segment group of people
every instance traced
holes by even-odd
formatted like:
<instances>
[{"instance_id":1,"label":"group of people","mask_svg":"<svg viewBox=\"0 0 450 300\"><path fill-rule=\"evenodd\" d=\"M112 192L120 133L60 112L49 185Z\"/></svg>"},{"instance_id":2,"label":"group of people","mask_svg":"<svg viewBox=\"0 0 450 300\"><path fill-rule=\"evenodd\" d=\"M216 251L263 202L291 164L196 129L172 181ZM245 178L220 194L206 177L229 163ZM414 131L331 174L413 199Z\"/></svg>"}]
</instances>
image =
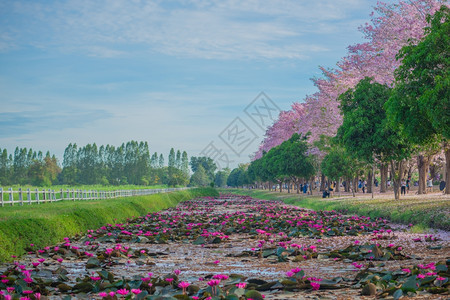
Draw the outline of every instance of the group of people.
<instances>
[{"instance_id":1,"label":"group of people","mask_svg":"<svg viewBox=\"0 0 450 300\"><path fill-rule=\"evenodd\" d=\"M405 196L408 192L409 193L412 181L411 180L411 176L408 176L407 179L402 178L401 183L401 194ZM327 183L322 196L323 198L328 197L332 194L336 187L336 182L331 182L329 187ZM358 182L358 188L362 190L363 193L366 193L367 181L363 179L359 179ZM431 178L430 177L427 181L427 192L430 192L429 193L433 191L433 182ZM374 182L375 187L378 187L379 182L375 177ZM387 187L391 187L391 180L387 180ZM345 181L341 183L345 187L347 183ZM417 181L416 184L417 186Z\"/></svg>"}]
</instances>

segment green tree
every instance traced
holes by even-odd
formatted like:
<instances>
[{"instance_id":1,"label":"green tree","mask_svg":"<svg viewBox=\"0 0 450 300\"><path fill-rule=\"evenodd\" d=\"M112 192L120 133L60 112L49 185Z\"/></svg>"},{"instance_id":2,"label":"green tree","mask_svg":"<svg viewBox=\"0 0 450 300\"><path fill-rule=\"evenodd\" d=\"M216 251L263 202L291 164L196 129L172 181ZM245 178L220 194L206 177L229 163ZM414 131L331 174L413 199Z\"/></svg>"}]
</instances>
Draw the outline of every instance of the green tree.
<instances>
[{"instance_id":1,"label":"green tree","mask_svg":"<svg viewBox=\"0 0 450 300\"><path fill-rule=\"evenodd\" d=\"M348 153L346 153L344 148L340 147L334 147L326 154L321 163L321 169L324 175L333 180L339 182L341 178L344 178L347 174L349 166L349 157Z\"/></svg>"},{"instance_id":2,"label":"green tree","mask_svg":"<svg viewBox=\"0 0 450 300\"><path fill-rule=\"evenodd\" d=\"M158 164L159 168L163 168L164 166L164 157L162 153L161 153L159 157L159 159Z\"/></svg>"},{"instance_id":3,"label":"green tree","mask_svg":"<svg viewBox=\"0 0 450 300\"><path fill-rule=\"evenodd\" d=\"M74 144L70 143L66 148L64 152L63 161L63 168L62 173L63 183L66 184L72 185L76 184L77 180L77 172L78 174L77 165L77 146L74 142Z\"/></svg>"},{"instance_id":4,"label":"green tree","mask_svg":"<svg viewBox=\"0 0 450 300\"><path fill-rule=\"evenodd\" d=\"M178 150L177 149L175 162L175 166L177 169L181 169L182 163L181 156L181 152L182 151Z\"/></svg>"},{"instance_id":5,"label":"green tree","mask_svg":"<svg viewBox=\"0 0 450 300\"><path fill-rule=\"evenodd\" d=\"M261 158L252 162L248 168L247 177L249 181L269 181L269 190L271 186L271 181L276 181L280 183L280 191L281 193L283 183L287 183L289 193L292 182L297 183L299 179L303 179L307 181L314 175L315 171L312 155L308 155L309 148L307 142L307 136L302 136L296 133L292 135L289 139L277 146L272 148L269 152L263 154Z\"/></svg>"},{"instance_id":6,"label":"green tree","mask_svg":"<svg viewBox=\"0 0 450 300\"><path fill-rule=\"evenodd\" d=\"M7 149L3 149L3 151L0 151L0 185L11 184L12 180L12 157L8 156Z\"/></svg>"},{"instance_id":7,"label":"green tree","mask_svg":"<svg viewBox=\"0 0 450 300\"><path fill-rule=\"evenodd\" d=\"M245 167L245 165L239 173L237 177L237 186L240 186L245 187L243 186L251 183L249 179L247 171Z\"/></svg>"},{"instance_id":8,"label":"green tree","mask_svg":"<svg viewBox=\"0 0 450 300\"><path fill-rule=\"evenodd\" d=\"M177 183L176 176L176 172L177 170L175 164L176 166L176 159L175 152L174 148L171 148L169 153L168 160L168 184L171 186L175 186Z\"/></svg>"},{"instance_id":9,"label":"green tree","mask_svg":"<svg viewBox=\"0 0 450 300\"><path fill-rule=\"evenodd\" d=\"M168 165L169 169L170 167L175 168L175 161L176 161L174 148L171 148L169 153L168 160Z\"/></svg>"},{"instance_id":10,"label":"green tree","mask_svg":"<svg viewBox=\"0 0 450 300\"><path fill-rule=\"evenodd\" d=\"M210 179L202 165L198 165L195 172L194 173L191 177L190 181L190 185L193 186L208 186L210 182Z\"/></svg>"},{"instance_id":11,"label":"green tree","mask_svg":"<svg viewBox=\"0 0 450 300\"><path fill-rule=\"evenodd\" d=\"M315 173L315 169L313 164L312 155L308 154L309 147L307 143L308 136L302 136L296 133L295 132L290 139L279 145L280 157L277 161L277 167L280 173L287 175L288 187L288 193L290 188L290 183L293 179L295 182L297 178L302 178L308 181Z\"/></svg>"},{"instance_id":12,"label":"green tree","mask_svg":"<svg viewBox=\"0 0 450 300\"><path fill-rule=\"evenodd\" d=\"M398 129L393 128L388 121L384 106L390 95L391 89L388 87L375 82L370 78L366 77L357 84L354 89L349 89L339 97L341 104L341 109L343 116L343 123L338 130L337 135L349 153L357 159L374 166L375 160L383 162L389 162L391 166L391 173L393 176L395 199L400 199L400 184L405 165L404 159L409 157L411 149L406 139L400 134Z\"/></svg>"},{"instance_id":13,"label":"green tree","mask_svg":"<svg viewBox=\"0 0 450 300\"><path fill-rule=\"evenodd\" d=\"M190 164L192 171L195 173L200 165L202 166L208 177L210 182L214 182L214 173L217 168L217 166L213 160L214 159L212 159L208 157L191 157Z\"/></svg>"},{"instance_id":14,"label":"green tree","mask_svg":"<svg viewBox=\"0 0 450 300\"><path fill-rule=\"evenodd\" d=\"M189 160L188 155L186 151L183 151L181 161L181 169L184 174L189 177Z\"/></svg>"},{"instance_id":15,"label":"green tree","mask_svg":"<svg viewBox=\"0 0 450 300\"><path fill-rule=\"evenodd\" d=\"M29 164L27 162L27 150L26 148L22 148L16 147L14 153L13 167L14 173L14 182L19 184L23 184L27 183L28 179L27 172L28 174L28 168Z\"/></svg>"},{"instance_id":16,"label":"green tree","mask_svg":"<svg viewBox=\"0 0 450 300\"><path fill-rule=\"evenodd\" d=\"M154 169L158 168L158 154L156 151L151 157L151 168Z\"/></svg>"},{"instance_id":17,"label":"green tree","mask_svg":"<svg viewBox=\"0 0 450 300\"><path fill-rule=\"evenodd\" d=\"M246 179L246 171L244 165L239 165L238 168L233 169L227 179L227 185L233 187L238 187L244 185L248 180L248 176Z\"/></svg>"},{"instance_id":18,"label":"green tree","mask_svg":"<svg viewBox=\"0 0 450 300\"><path fill-rule=\"evenodd\" d=\"M321 163L321 169L324 175L330 179L337 182L336 190L340 187L341 179L345 179L346 185L346 191L349 191L349 184L353 178L353 186L356 187L358 183L356 178L363 170L364 164L359 161L350 155L344 148L339 145L333 145L323 159ZM353 196L355 196L355 187L352 189Z\"/></svg>"},{"instance_id":19,"label":"green tree","mask_svg":"<svg viewBox=\"0 0 450 300\"><path fill-rule=\"evenodd\" d=\"M397 55L397 59L403 62L395 72L395 88L386 106L390 118L412 142L422 145L439 137L443 138L443 147L445 152L447 181L446 193L450 194L449 176L450 172L450 82L449 74L450 68L449 46L450 42L450 24L449 15L450 9L445 4L434 15L427 18L430 24L425 30L425 36L417 45L411 44L403 47Z\"/></svg>"},{"instance_id":20,"label":"green tree","mask_svg":"<svg viewBox=\"0 0 450 300\"><path fill-rule=\"evenodd\" d=\"M227 185L227 181L228 177L230 174L231 170L228 168L224 168L224 169L217 172L216 171L215 177L215 181L214 179L215 186L220 187L224 187Z\"/></svg>"}]
</instances>

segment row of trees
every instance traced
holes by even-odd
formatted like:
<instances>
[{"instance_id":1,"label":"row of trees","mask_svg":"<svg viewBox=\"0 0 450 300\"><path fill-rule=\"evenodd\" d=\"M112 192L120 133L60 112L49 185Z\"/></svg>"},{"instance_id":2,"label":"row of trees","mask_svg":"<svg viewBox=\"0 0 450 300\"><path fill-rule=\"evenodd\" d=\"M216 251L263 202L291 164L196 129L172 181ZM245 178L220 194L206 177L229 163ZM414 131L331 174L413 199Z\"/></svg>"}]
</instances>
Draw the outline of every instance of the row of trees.
<instances>
[{"instance_id":1,"label":"row of trees","mask_svg":"<svg viewBox=\"0 0 450 300\"><path fill-rule=\"evenodd\" d=\"M272 149L279 151L278 147L294 133L311 132L308 154L316 170L316 174L321 174L323 184L326 175L331 180L339 181L343 179L349 182L365 174L371 191L375 167L379 168L381 177L381 193L387 189L385 185L389 170L393 181L396 199L400 198L399 189L401 180L406 178L406 166L412 155L416 156L419 173L419 193L425 192L425 183L427 170L432 157L441 151L445 154L446 162L445 173L450 175L450 129L449 58L448 54L449 34L449 8L445 5L435 11L437 1L411 1L412 7L403 2L392 8L382 7L377 8L384 13L383 17L376 20L375 27L367 29L370 33L371 42L364 45L358 45L358 52L354 52L340 64L342 71L328 72L328 80L315 81L320 90L315 99L302 104L295 104L292 111L281 113L277 122L269 128L264 141L247 171L248 182L254 180L252 168L269 172L269 177L256 176L261 182L276 178L280 182L287 182L292 179L282 174L281 167L277 178L270 173L271 169L260 162L271 156ZM392 39L401 44L405 37L399 38L398 33L392 25L409 27L398 22L407 22L407 16L421 19L417 11L421 8L435 13L427 18L428 25L422 35L417 34L417 28L399 51L393 52L395 45L390 43ZM245 181L245 176L240 173L237 180L241 183ZM369 58L376 60L385 57L375 66ZM368 55L375 52L374 46L379 49L377 55ZM240 170L233 170L230 176L238 174ZM356 65L351 67L350 61Z\"/></svg>"},{"instance_id":2,"label":"row of trees","mask_svg":"<svg viewBox=\"0 0 450 300\"><path fill-rule=\"evenodd\" d=\"M0 183L1 185L18 183L16 184L28 184L41 186L46 185L50 185L58 180L58 175L61 171L55 156L47 152L45 157L41 151L37 152L31 149L15 147L14 155L10 154L8 155L7 149L0 150Z\"/></svg>"},{"instance_id":3,"label":"row of trees","mask_svg":"<svg viewBox=\"0 0 450 300\"><path fill-rule=\"evenodd\" d=\"M148 143L144 142L131 141L116 147L109 145L98 147L95 143L79 147L75 144L69 144L65 149L61 169L55 156L47 152L45 157L41 151L37 152L26 148L16 148L13 155L8 153L6 149L0 150L0 185L21 184L27 184L39 186L48 186L56 184L78 185L82 184L123 185L127 184L142 185L153 185L160 184L172 186L200 185L205 186L214 183L216 166L212 160L205 157L192 157L190 162L186 151L170 149L166 166L164 155L156 153L150 154ZM195 175L191 179L190 165Z\"/></svg>"},{"instance_id":4,"label":"row of trees","mask_svg":"<svg viewBox=\"0 0 450 300\"><path fill-rule=\"evenodd\" d=\"M291 138L272 148L266 153L264 152L261 158L254 160L248 165L243 164L231 171L227 181L227 186L237 187L247 185L253 185L257 188L262 188L271 190L274 184L279 184L281 193L284 184L290 193L291 186L297 186L298 193L300 184L305 184L313 178L316 172L316 157L313 155L309 155L308 135L304 136L294 133Z\"/></svg>"},{"instance_id":5,"label":"row of trees","mask_svg":"<svg viewBox=\"0 0 450 300\"><path fill-rule=\"evenodd\" d=\"M402 48L396 57L403 62L394 72L395 80L393 87L378 83L372 78L364 78L353 88L349 89L339 97L344 122L339 128L335 139L322 164L324 174L336 180L348 173L352 165L375 169L377 165L381 168L381 191L385 192L386 172L390 170L396 199L399 199L401 180L406 180L406 165L412 154L418 155L419 193L425 193L428 159L425 164L422 158L432 156L443 150L446 157L446 173L448 180L450 163L450 90L448 45L450 29L449 10L448 6L443 6L433 16L428 18L430 26L425 29L425 37L417 44L410 44ZM369 171L368 175L370 186L372 182L373 171ZM450 194L448 186L446 192ZM339 156L338 160L332 159Z\"/></svg>"},{"instance_id":6,"label":"row of trees","mask_svg":"<svg viewBox=\"0 0 450 300\"><path fill-rule=\"evenodd\" d=\"M168 157L166 166L163 154L154 153L150 154L148 143L144 142L131 141L116 147L109 145L98 147L95 143L79 147L75 144L69 144L64 151L62 169L58 163L56 157L48 152L43 156L42 152L24 148L16 148L14 154L8 154L6 149L0 150L0 185L21 184L27 184L39 186L48 186L56 184L78 185L82 184L123 185L127 184L142 185L154 185L161 184L171 186L225 186L230 170L226 169L217 171L217 166L211 158L205 157L193 157L189 160L187 152L171 148Z\"/></svg>"},{"instance_id":7,"label":"row of trees","mask_svg":"<svg viewBox=\"0 0 450 300\"><path fill-rule=\"evenodd\" d=\"M61 182L64 184L74 185L79 184L101 184L105 185L110 184L114 185L125 184L143 185L166 184L171 186L180 185L186 185L189 180L189 161L186 151L175 150L172 148L168 156L168 164L166 167L163 154L154 153L151 155L147 142L130 141L117 147L110 145L97 147L95 143L80 147L75 144L69 144L64 151L63 166L61 177Z\"/></svg>"}]
</instances>

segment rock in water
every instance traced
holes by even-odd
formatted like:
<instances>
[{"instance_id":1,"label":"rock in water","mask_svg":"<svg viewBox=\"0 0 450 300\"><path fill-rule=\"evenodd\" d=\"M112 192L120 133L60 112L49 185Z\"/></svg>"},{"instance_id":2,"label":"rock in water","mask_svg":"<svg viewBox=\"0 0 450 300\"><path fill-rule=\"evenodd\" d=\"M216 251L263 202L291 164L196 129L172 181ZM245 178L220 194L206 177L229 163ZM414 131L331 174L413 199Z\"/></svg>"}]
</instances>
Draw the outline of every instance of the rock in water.
<instances>
[{"instance_id":1,"label":"rock in water","mask_svg":"<svg viewBox=\"0 0 450 300\"><path fill-rule=\"evenodd\" d=\"M376 295L376 286L372 283L368 283L367 286L366 284L362 290L361 294L364 295L372 296Z\"/></svg>"}]
</instances>

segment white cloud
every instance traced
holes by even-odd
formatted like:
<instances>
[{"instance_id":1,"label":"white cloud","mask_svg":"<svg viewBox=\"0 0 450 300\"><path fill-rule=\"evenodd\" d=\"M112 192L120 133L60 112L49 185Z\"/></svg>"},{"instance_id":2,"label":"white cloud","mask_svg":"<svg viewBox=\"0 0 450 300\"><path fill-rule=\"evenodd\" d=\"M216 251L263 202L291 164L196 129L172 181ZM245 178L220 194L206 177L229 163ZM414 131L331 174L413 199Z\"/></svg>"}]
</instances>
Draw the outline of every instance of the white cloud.
<instances>
[{"instance_id":1,"label":"white cloud","mask_svg":"<svg viewBox=\"0 0 450 300\"><path fill-rule=\"evenodd\" d=\"M328 50L317 42L307 41L304 35L321 34L332 31L336 28L345 25L345 19L350 12L368 3L362 0L283 1L199 1L161 2L117 0L100 1L76 0L63 2L57 2L42 4L34 2L17 2L13 5L3 5L0 17L10 15L7 21L0 21L0 25L5 31L0 38L0 48L7 49L15 43L23 46L30 45L46 48L55 48L65 51L80 51L89 55L107 57L113 57L126 54L122 47L141 46L149 52L157 52L182 57L221 59L269 59L273 58L306 59L313 52ZM4 39L10 35L8 24L16 21L19 29L16 40ZM322 26L312 25L318 23Z\"/></svg>"}]
</instances>

